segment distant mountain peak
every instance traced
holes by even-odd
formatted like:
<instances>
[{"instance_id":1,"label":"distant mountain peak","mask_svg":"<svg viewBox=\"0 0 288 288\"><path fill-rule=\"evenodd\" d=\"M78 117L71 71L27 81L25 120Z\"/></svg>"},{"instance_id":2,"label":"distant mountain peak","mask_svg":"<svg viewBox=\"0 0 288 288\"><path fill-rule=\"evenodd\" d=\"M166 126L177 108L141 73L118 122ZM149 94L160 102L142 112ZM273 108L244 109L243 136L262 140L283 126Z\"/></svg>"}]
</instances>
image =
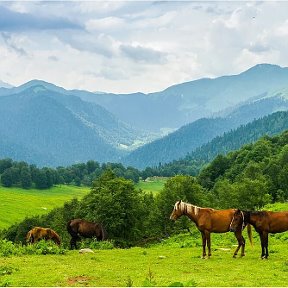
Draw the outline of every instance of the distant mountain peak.
<instances>
[{"instance_id":1,"label":"distant mountain peak","mask_svg":"<svg viewBox=\"0 0 288 288\"><path fill-rule=\"evenodd\" d=\"M0 80L0 88L12 88L13 86L7 83Z\"/></svg>"},{"instance_id":2,"label":"distant mountain peak","mask_svg":"<svg viewBox=\"0 0 288 288\"><path fill-rule=\"evenodd\" d=\"M287 68L279 66L279 65L274 64L262 63L263 64L258 64L241 73L242 74L252 72L258 72L256 73L268 71L270 72L278 70L287 69Z\"/></svg>"}]
</instances>

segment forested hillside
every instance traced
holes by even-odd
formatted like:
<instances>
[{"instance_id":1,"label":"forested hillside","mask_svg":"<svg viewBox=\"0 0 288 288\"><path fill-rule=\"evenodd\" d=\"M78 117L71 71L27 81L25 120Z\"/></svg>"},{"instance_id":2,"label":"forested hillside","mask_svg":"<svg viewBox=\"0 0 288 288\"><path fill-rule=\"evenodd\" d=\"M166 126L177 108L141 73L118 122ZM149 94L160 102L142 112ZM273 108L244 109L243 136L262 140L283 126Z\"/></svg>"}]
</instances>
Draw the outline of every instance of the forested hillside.
<instances>
[{"instance_id":1,"label":"forested hillside","mask_svg":"<svg viewBox=\"0 0 288 288\"><path fill-rule=\"evenodd\" d=\"M25 161L39 165L44 166L56 167L62 165L68 165L81 162L85 162L92 159L101 162L117 161L124 152L122 147L130 146L137 140L141 133L135 130L128 125L118 119L112 114L100 106L93 103L88 103L75 96L49 90L45 87L36 83L32 86L10 89L6 89L19 92L5 96L0 96L0 158L13 158L13 160Z\"/></svg>"},{"instance_id":2,"label":"forested hillside","mask_svg":"<svg viewBox=\"0 0 288 288\"><path fill-rule=\"evenodd\" d=\"M281 94L277 94L276 96L250 102L236 108L224 117L210 118L203 118L182 127L176 131L160 139L156 140L137 149L124 157L122 161L124 164L133 166L142 169L146 167L154 167L159 165L159 163L163 164L185 157L189 153L210 141L217 136L221 136L226 132L248 123L254 120L270 114L276 111L288 110L288 100L283 98ZM211 147L209 155L213 155L208 159L208 161L220 151L217 150L213 151L213 147ZM224 143L224 145L228 151L241 147L241 145L235 145L230 148ZM284 130L276 130L271 133L277 133ZM197 157L198 150L192 155ZM269 133L270 128L266 125L267 132ZM261 136L265 131L259 131ZM261 127L255 127L255 129L261 129ZM258 138L253 138L252 142ZM273 122L270 126L274 126ZM249 142L241 142L243 144ZM248 136L249 132L244 139Z\"/></svg>"},{"instance_id":3,"label":"forested hillside","mask_svg":"<svg viewBox=\"0 0 288 288\"><path fill-rule=\"evenodd\" d=\"M169 218L173 205L177 200L181 199L202 207L226 208L230 207L246 209L260 209L265 205L276 201L280 202L288 200L288 131L274 137L266 136L255 143L244 146L239 150L230 153L226 156L218 156L196 177L179 175L171 178L166 182L163 190L155 195L136 189L131 180L118 177L109 169L94 181L91 192L80 201L74 200L44 216L31 218L13 226L6 231L2 232L2 236L15 241L24 241L25 232L34 226L47 226L54 227L61 235L64 240L65 245L68 245L69 237L66 230L66 222L73 218L84 218L104 223L110 237L117 246L125 247L161 238L188 227L192 224L185 217L176 223L176 227Z\"/></svg>"},{"instance_id":4,"label":"forested hillside","mask_svg":"<svg viewBox=\"0 0 288 288\"><path fill-rule=\"evenodd\" d=\"M148 168L143 171L143 175L148 174L146 175L154 174L160 176L169 176L179 174L197 175L202 166L214 159L218 154L225 154L231 151L238 149L243 145L248 143L252 143L256 141L261 137L265 135L270 135L270 136L278 134L288 129L288 111L284 111L280 112L276 112L272 114L251 122L236 129L226 133L222 136L215 137L213 140L189 153L181 159L162 165L152 168Z\"/></svg>"}]
</instances>

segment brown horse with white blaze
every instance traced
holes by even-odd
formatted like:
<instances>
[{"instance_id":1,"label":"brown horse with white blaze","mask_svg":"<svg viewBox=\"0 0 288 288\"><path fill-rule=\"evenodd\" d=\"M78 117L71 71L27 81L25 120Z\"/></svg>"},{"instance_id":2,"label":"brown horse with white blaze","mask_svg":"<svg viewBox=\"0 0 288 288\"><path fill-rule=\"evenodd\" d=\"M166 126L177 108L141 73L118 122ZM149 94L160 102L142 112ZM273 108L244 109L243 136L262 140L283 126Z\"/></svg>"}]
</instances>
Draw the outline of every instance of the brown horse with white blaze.
<instances>
[{"instance_id":1,"label":"brown horse with white blaze","mask_svg":"<svg viewBox=\"0 0 288 288\"><path fill-rule=\"evenodd\" d=\"M174 208L170 216L170 220L177 220L180 216L184 215L191 219L196 225L202 236L202 258L206 258L206 245L208 249L208 257L212 256L211 255L211 233L225 233L230 231L230 225L234 214L237 209L218 210L210 208L204 208L200 207L184 202L180 200L175 203ZM238 245L232 257L236 257L239 250L242 246L241 253L241 257L245 255L245 240L242 234L242 227L240 227L234 232L236 239L237 237ZM249 225L248 232L250 242L251 240L251 230Z\"/></svg>"},{"instance_id":2,"label":"brown horse with white blaze","mask_svg":"<svg viewBox=\"0 0 288 288\"><path fill-rule=\"evenodd\" d=\"M50 240L55 241L53 242L59 246L60 246L61 242L60 236L53 230L51 228L35 227L29 231L26 236L26 242L29 243L33 244L43 239L46 240Z\"/></svg>"},{"instance_id":3,"label":"brown horse with white blaze","mask_svg":"<svg viewBox=\"0 0 288 288\"><path fill-rule=\"evenodd\" d=\"M260 237L262 250L261 257L263 259L267 259L269 255L268 250L268 233L279 233L284 232L288 230L288 211L277 212L267 211L246 211L236 210L234 214L233 220L231 224L231 231L239 230L239 227L244 226L248 224L252 225L258 233Z\"/></svg>"}]
</instances>

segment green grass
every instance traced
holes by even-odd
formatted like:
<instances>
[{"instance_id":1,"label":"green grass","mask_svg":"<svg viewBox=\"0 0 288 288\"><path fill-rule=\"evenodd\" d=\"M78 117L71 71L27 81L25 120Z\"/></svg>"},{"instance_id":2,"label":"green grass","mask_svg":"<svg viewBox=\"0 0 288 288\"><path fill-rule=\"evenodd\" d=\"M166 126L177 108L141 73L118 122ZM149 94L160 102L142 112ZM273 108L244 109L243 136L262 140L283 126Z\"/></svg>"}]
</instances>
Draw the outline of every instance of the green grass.
<instances>
[{"instance_id":1,"label":"green grass","mask_svg":"<svg viewBox=\"0 0 288 288\"><path fill-rule=\"evenodd\" d=\"M64 202L65 202L75 197L82 197L90 191L90 188L86 187L67 186L63 185L61 186L57 186L50 189L45 190L41 190L33 189L26 190L19 188L7 188L0 186L0 195L1 199L0 204L0 229L6 228L13 224L22 220L28 216L42 215L41 214L47 213L53 209L53 208L62 206Z\"/></svg>"},{"instance_id":2,"label":"green grass","mask_svg":"<svg viewBox=\"0 0 288 288\"><path fill-rule=\"evenodd\" d=\"M213 253L212 258L204 260L200 258L202 247L182 248L177 248L166 245L158 245L151 248L141 248L102 250L98 250L93 254L80 254L76 251L70 251L63 255L43 255L15 256L0 259L0 286L111 286L146 286L150 284L154 286L163 286L175 285L180 283L186 286L247 286L286 286L288 274L288 256L287 245L278 239L271 238L271 252L269 260L260 260L260 242L255 243L255 248L247 244L246 257L233 259L232 254L235 247L231 246L224 249L218 240L212 241Z\"/></svg>"},{"instance_id":3,"label":"green grass","mask_svg":"<svg viewBox=\"0 0 288 288\"><path fill-rule=\"evenodd\" d=\"M163 189L164 185L167 180L167 178L159 177L156 178L151 180L141 181L140 182L136 184L136 188L141 189L146 192L149 192L156 193Z\"/></svg>"}]
</instances>

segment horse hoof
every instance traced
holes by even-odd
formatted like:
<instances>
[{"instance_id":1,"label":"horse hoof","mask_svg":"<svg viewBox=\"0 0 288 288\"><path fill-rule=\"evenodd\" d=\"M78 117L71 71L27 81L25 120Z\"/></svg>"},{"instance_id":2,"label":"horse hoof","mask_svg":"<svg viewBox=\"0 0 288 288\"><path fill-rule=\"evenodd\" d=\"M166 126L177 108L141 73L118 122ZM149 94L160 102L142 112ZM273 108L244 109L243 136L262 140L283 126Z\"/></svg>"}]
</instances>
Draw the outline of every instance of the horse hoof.
<instances>
[{"instance_id":1,"label":"horse hoof","mask_svg":"<svg viewBox=\"0 0 288 288\"><path fill-rule=\"evenodd\" d=\"M237 258L237 255L233 255L233 258Z\"/></svg>"}]
</instances>

